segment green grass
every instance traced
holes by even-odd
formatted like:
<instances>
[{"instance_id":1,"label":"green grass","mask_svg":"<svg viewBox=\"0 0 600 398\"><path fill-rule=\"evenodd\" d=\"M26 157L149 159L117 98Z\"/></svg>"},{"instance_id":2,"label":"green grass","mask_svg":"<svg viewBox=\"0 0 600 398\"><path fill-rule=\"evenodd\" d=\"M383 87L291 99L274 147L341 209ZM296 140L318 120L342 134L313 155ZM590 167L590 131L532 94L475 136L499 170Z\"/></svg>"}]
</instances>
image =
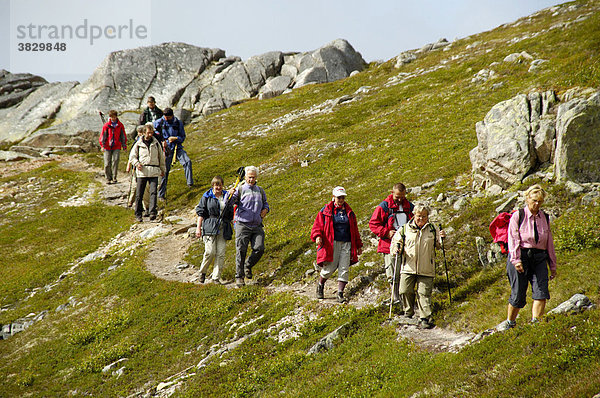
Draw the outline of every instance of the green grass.
<instances>
[{"instance_id":1,"label":"green grass","mask_svg":"<svg viewBox=\"0 0 600 398\"><path fill-rule=\"evenodd\" d=\"M488 230L498 198L476 198L461 212L434 202L439 193L460 194L471 188L469 151L477 144L474 125L498 102L529 91L553 89L560 93L576 85L599 87L597 52L600 42L600 13L562 30L552 30L512 44L508 40L566 21L599 2L578 2L585 5L576 12L552 17L545 12L518 26L505 26L455 42L449 50L429 53L396 71L393 61L371 65L359 75L333 83L307 86L271 100L251 100L188 125L185 147L193 162L196 185L189 190L180 166L171 169L166 213L192 210L216 173L232 184L238 167L252 163L262 168L258 183L265 188L272 209L265 221L266 253L254 270L260 284L239 290L162 281L145 271L146 247L85 263L51 290L26 298L32 290L52 283L75 262L132 225L132 211L100 204L97 195L87 207L63 208L57 203L96 185L92 173L65 171L53 163L33 171L1 180L19 190L14 196L1 196L0 247L3 263L0 272L0 323L8 323L32 312L49 311L45 319L0 344L1 396L64 396L74 392L96 396L124 396L148 390L173 375L198 364L216 344L247 338L236 348L216 356L183 383L176 396L361 396L482 397L527 396L575 397L592 396L600 391L599 311L577 315L548 317L538 325L528 325L530 306L524 307L516 329L486 338L456 354L428 352L398 337L395 328L386 322L387 311L373 307L327 306L291 293L269 293L264 284L314 282L304 274L314 261L314 246L308 236L317 211L331 199L331 188L344 184L368 250L351 270L350 278L370 272L367 262L383 263L369 241L368 220L375 206L386 196L394 182L403 181L409 188L440 179L440 183L420 195L441 211L432 221L454 228L445 245L454 303L449 304L442 255L438 252L433 303L437 325L478 333L504 320L509 289L503 263L483 270L476 259L475 235L492 242ZM599 303L600 286L594 276L599 268L598 209L573 206L579 198L560 185L546 185L550 194L544 206L559 215L552 225L558 250L558 278L551 283L549 309L579 292ZM365 85L376 89L327 113L299 118L260 137L237 136L256 126L344 95L351 95ZM528 64L497 64L498 79L478 85L469 82L478 71L520 50L549 61L538 74L527 73ZM346 339L328 352L306 357L307 350L326 334L349 321L352 329ZM276 337L294 322L279 323L298 312L306 315L296 337L279 344ZM445 67L391 87L383 87L391 76L431 69L446 60ZM102 373L102 367L126 356L122 378ZM198 267L202 258L202 246L194 243L184 259ZM234 244L229 243L223 277L233 278ZM72 297L78 304L60 313L53 310ZM102 165L101 155L91 153L84 158L97 168ZM470 53L464 48L475 40L483 43ZM224 139L236 138L238 145L227 144ZM503 86L492 91L492 84L503 81ZM308 168L299 166L303 159L309 160ZM450 57L467 54L454 62Z\"/></svg>"}]
</instances>

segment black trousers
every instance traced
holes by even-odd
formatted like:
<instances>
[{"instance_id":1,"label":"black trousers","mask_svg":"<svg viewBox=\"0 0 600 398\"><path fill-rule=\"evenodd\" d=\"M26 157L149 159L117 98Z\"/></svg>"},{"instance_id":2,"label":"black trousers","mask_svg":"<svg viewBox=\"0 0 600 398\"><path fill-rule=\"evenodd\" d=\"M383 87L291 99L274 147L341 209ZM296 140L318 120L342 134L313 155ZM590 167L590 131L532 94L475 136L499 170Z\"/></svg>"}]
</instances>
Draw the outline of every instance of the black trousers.
<instances>
[{"instance_id":1,"label":"black trousers","mask_svg":"<svg viewBox=\"0 0 600 398\"><path fill-rule=\"evenodd\" d=\"M149 185L149 192L150 196L149 205L149 211L150 215L157 216L157 195L158 177L137 177L135 216L142 216L143 208L143 197L147 182Z\"/></svg>"}]
</instances>

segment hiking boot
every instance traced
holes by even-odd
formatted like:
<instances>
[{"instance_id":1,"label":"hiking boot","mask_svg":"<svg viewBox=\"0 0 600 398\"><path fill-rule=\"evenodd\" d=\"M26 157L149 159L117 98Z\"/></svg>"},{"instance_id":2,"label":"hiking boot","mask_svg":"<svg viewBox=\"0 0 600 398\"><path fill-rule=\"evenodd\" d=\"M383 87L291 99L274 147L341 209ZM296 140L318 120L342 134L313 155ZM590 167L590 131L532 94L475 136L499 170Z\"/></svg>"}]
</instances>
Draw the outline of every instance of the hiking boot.
<instances>
[{"instance_id":1,"label":"hiking boot","mask_svg":"<svg viewBox=\"0 0 600 398\"><path fill-rule=\"evenodd\" d=\"M418 325L418 328L421 329L431 329L435 326L433 322L433 321L428 318L420 318Z\"/></svg>"},{"instance_id":2,"label":"hiking boot","mask_svg":"<svg viewBox=\"0 0 600 398\"><path fill-rule=\"evenodd\" d=\"M323 285L318 282L317 285L316 295L317 299L324 299L324 285Z\"/></svg>"},{"instance_id":3,"label":"hiking boot","mask_svg":"<svg viewBox=\"0 0 600 398\"><path fill-rule=\"evenodd\" d=\"M244 278L236 278L236 286L237 288L241 288L241 287L245 286Z\"/></svg>"},{"instance_id":4,"label":"hiking boot","mask_svg":"<svg viewBox=\"0 0 600 398\"><path fill-rule=\"evenodd\" d=\"M203 284L204 282L205 284L206 274L204 273L200 273L199 278L199 282Z\"/></svg>"},{"instance_id":5,"label":"hiking boot","mask_svg":"<svg viewBox=\"0 0 600 398\"><path fill-rule=\"evenodd\" d=\"M146 211L145 213L144 211L143 217L149 217L150 215L150 213Z\"/></svg>"},{"instance_id":6,"label":"hiking boot","mask_svg":"<svg viewBox=\"0 0 600 398\"><path fill-rule=\"evenodd\" d=\"M253 276L251 268L247 267L245 269L245 278L250 279L252 279Z\"/></svg>"},{"instance_id":7,"label":"hiking boot","mask_svg":"<svg viewBox=\"0 0 600 398\"><path fill-rule=\"evenodd\" d=\"M337 301L340 303L347 303L348 300L344 297L344 295L342 291L338 291L337 297Z\"/></svg>"},{"instance_id":8,"label":"hiking boot","mask_svg":"<svg viewBox=\"0 0 600 398\"><path fill-rule=\"evenodd\" d=\"M157 216L156 214L151 214L150 216L150 220L152 221L156 220Z\"/></svg>"},{"instance_id":9,"label":"hiking boot","mask_svg":"<svg viewBox=\"0 0 600 398\"><path fill-rule=\"evenodd\" d=\"M143 222L143 219L141 215L136 215L135 217L137 222Z\"/></svg>"},{"instance_id":10,"label":"hiking boot","mask_svg":"<svg viewBox=\"0 0 600 398\"><path fill-rule=\"evenodd\" d=\"M531 324L536 324L540 322L539 318L535 318L535 317L531 319Z\"/></svg>"},{"instance_id":11,"label":"hiking boot","mask_svg":"<svg viewBox=\"0 0 600 398\"><path fill-rule=\"evenodd\" d=\"M497 331L505 331L515 327L516 325L516 321L511 321L507 319L498 325L496 328Z\"/></svg>"}]
</instances>

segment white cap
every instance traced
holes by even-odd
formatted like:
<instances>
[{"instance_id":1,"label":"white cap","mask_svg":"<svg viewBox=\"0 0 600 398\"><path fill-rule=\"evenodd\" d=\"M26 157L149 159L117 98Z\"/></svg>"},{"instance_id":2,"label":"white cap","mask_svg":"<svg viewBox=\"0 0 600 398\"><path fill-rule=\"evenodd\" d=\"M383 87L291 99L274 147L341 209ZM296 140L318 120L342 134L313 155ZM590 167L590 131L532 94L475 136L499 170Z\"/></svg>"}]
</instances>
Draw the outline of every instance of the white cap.
<instances>
[{"instance_id":1,"label":"white cap","mask_svg":"<svg viewBox=\"0 0 600 398\"><path fill-rule=\"evenodd\" d=\"M332 193L334 197L347 196L344 188L340 186L338 186L334 188Z\"/></svg>"}]
</instances>

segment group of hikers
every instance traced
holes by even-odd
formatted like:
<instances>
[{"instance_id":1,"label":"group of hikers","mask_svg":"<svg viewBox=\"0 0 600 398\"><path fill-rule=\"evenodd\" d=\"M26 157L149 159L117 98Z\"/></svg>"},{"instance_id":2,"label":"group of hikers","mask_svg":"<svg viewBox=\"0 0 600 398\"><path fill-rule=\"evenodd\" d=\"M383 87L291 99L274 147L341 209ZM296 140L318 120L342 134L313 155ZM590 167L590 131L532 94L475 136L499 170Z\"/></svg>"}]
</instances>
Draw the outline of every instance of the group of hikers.
<instances>
[{"instance_id":1,"label":"group of hikers","mask_svg":"<svg viewBox=\"0 0 600 398\"><path fill-rule=\"evenodd\" d=\"M391 290L390 307L394 304L401 307L400 314L412 319L417 308L419 316L418 327L427 329L434 327L431 302L435 272L435 249L442 247L447 234L428 220L431 210L427 204L410 202L406 196L407 190L404 184L396 183L390 193L375 209L369 221L369 229L379 238L377 252L382 253L385 272ZM226 243L233 238L234 228L236 252L235 284L239 288L245 285L245 279L253 279L253 269L264 253L264 238L263 220L270 210L264 189L257 185L258 169L252 165L244 168L244 182L227 191L222 177L217 175L212 179L210 188L202 195L196 208L197 220L196 236L204 241L204 253L198 276L199 283L222 283L221 276L225 260ZM506 270L511 289L506 320L498 326L499 331L514 327L519 310L525 306L526 293L531 283L533 293L532 322L537 322L543 314L546 302L549 298L548 281L556 276L556 258L548 216L539 208L547 195L540 185L534 185L525 192L526 207L511 214L507 229L509 255ZM143 215L157 219L157 199L164 199L171 163L175 157L183 166L188 186L193 186L191 159L183 149L185 134L182 121L174 117L172 109L159 110L153 97L148 97L148 106L140 116L136 140L130 152L127 171L135 170L131 177L135 182L135 217L141 223ZM347 195L344 187L338 186L332 189L332 199L318 211L309 237L317 244L316 262L320 270L316 286L316 297L323 300L325 283L337 271L337 302L347 303L344 291L349 279L349 267L357 262L363 247L356 216L346 199ZM100 138L100 144L104 152L105 174L108 184L115 183L120 149L126 150L127 137L116 111L109 111L110 120L104 125ZM212 264L212 273L207 281L206 275ZM247 257L249 245L252 252Z\"/></svg>"}]
</instances>

